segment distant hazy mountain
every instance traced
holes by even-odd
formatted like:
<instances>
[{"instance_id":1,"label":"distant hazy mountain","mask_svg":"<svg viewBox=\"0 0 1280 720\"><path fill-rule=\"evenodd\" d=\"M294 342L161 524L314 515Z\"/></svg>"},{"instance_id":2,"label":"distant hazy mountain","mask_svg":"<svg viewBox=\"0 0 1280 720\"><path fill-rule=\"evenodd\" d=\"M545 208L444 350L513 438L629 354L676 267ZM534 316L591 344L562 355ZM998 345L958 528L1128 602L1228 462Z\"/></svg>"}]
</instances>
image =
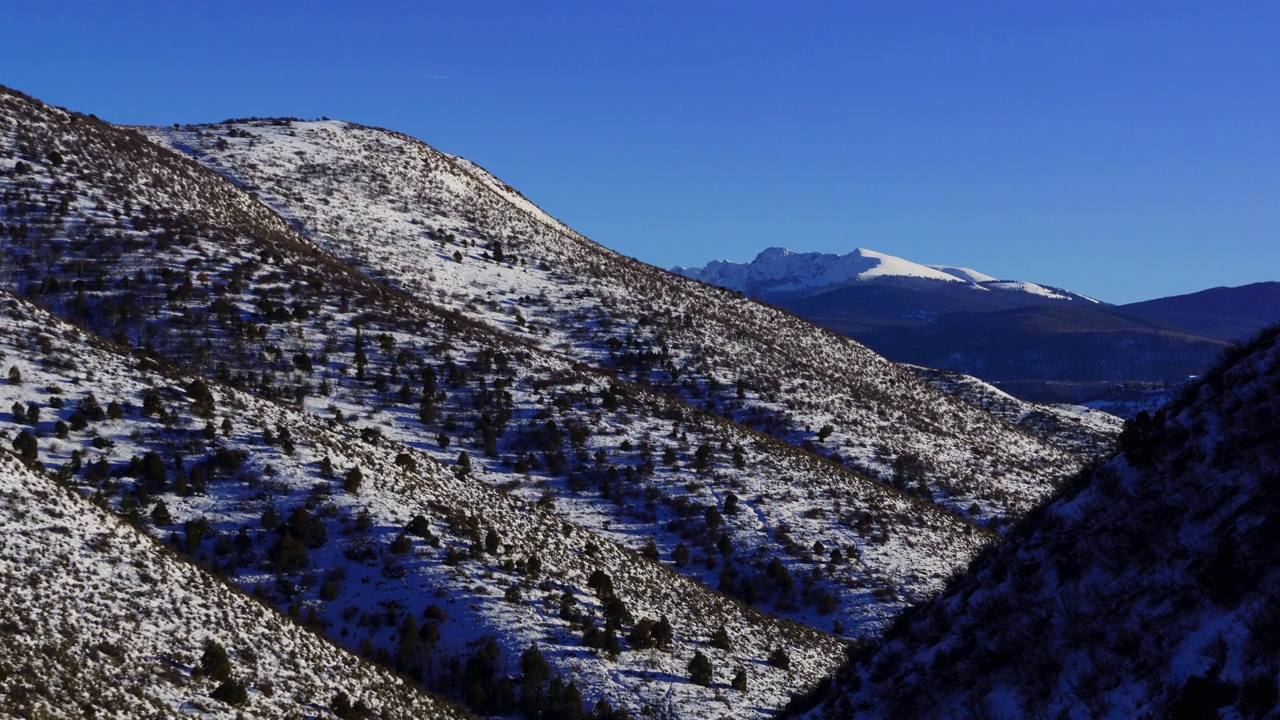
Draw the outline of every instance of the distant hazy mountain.
<instances>
[{"instance_id":1,"label":"distant hazy mountain","mask_svg":"<svg viewBox=\"0 0 1280 720\"><path fill-rule=\"evenodd\" d=\"M1218 287L1194 293L1129 304L1120 307L1126 313L1145 317L1175 325L1202 336L1223 341L1242 341L1251 337L1260 327L1280 320L1280 282L1263 282L1237 287Z\"/></svg>"},{"instance_id":2,"label":"distant hazy mountain","mask_svg":"<svg viewBox=\"0 0 1280 720\"><path fill-rule=\"evenodd\" d=\"M973 269L922 264L861 248L845 255L795 252L770 247L749 263L715 261L701 268L674 268L678 273L752 295L856 339L893 360L969 374L999 385L1002 389L1039 402L1083 402L1122 384L1177 385L1201 371L1231 339L1246 338L1267 322L1280 320L1280 282L1231 289L1227 288L1124 306L1110 305L1071 291L1027 281L1001 280Z\"/></svg>"}]
</instances>

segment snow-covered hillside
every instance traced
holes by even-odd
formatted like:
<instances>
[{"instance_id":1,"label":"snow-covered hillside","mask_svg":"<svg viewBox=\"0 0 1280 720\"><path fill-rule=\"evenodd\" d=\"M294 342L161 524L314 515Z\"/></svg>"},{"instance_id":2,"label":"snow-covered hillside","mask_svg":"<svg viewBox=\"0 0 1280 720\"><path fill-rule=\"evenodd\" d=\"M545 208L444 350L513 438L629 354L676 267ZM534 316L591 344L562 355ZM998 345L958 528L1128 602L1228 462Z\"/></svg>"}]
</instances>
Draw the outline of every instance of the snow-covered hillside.
<instances>
[{"instance_id":1,"label":"snow-covered hillside","mask_svg":"<svg viewBox=\"0 0 1280 720\"><path fill-rule=\"evenodd\" d=\"M258 200L272 194L240 178L240 185L135 133L5 92L0 94L3 247L7 287L77 325L65 328L15 297L3 337L22 382L1 386L0 415L14 439L30 431L36 458L144 526L165 500L158 535L333 639L487 711L502 706L502 687L521 687L514 665L532 642L586 700L688 716L770 712L839 659L846 638L864 638L934 591L993 536L938 504L996 521L1031 504L1075 460L1027 434L947 397L862 348L776 311L607 253L559 229L533 237L564 242L562 255L520 253L517 241L477 248L462 227L488 211L524 222L551 222L479 170L386 132L341 126L340 138L403 142L449 172L421 201L446 206L457 227L426 244L369 243L369 252L395 252L415 273L388 262L404 282L364 262L373 279L331 255ZM193 141L263 150L265 137L292 138L308 124L278 121L190 131ZM467 668L494 656L484 638L495 640L497 696L467 697ZM306 197L345 206L371 189L356 183ZM695 652L714 661L711 688L686 681ZM656 650L638 629L664 615L674 635ZM886 471L880 483L851 470L852 448ZM379 232L397 229L371 204L365 223ZM133 350L133 357L102 345L93 332ZM422 642L402 652L412 619ZM450 182L466 186L469 202L456 201ZM330 158L335 173L359 153ZM741 668L746 690L727 687Z\"/></svg>"},{"instance_id":2,"label":"snow-covered hillside","mask_svg":"<svg viewBox=\"0 0 1280 720\"><path fill-rule=\"evenodd\" d=\"M1153 417L1141 414L1119 439L1123 454L1068 488L936 600L904 616L883 645L862 654L838 675L830 690L816 697L811 716L832 718L989 717L1273 718L1280 703L1280 489L1280 326L1225 354L1216 367Z\"/></svg>"},{"instance_id":3,"label":"snow-covered hillside","mask_svg":"<svg viewBox=\"0 0 1280 720\"><path fill-rule=\"evenodd\" d=\"M857 344L734 293L688 281L612 253L565 228L487 172L402 135L344 123L273 120L147 130L154 140L188 153L254 192L319 246L386 283L576 363L583 363L796 445L891 484L906 482L912 491L947 509L997 526L1031 507L1077 465L1069 455L921 382Z\"/></svg>"},{"instance_id":4,"label":"snow-covered hillside","mask_svg":"<svg viewBox=\"0 0 1280 720\"><path fill-rule=\"evenodd\" d=\"M356 704L383 718L463 718L470 714L423 694L414 684L367 664L203 572L44 473L32 471L6 452L0 456L0 716L19 718L54 717L150 718L195 715L208 718L348 717ZM212 643L223 650L230 665L216 665L205 659Z\"/></svg>"},{"instance_id":5,"label":"snow-covered hillside","mask_svg":"<svg viewBox=\"0 0 1280 720\"><path fill-rule=\"evenodd\" d=\"M495 638L504 665L515 665L522 651L537 643L546 661L594 703L599 698L634 712L657 707L686 717L716 715L713 692L688 682L684 668L695 651L713 658L721 690L738 668L748 668L749 687L723 705L739 716L783 704L796 683L807 684L831 669L843 653L842 641L750 609L531 504L450 471L414 449L217 386L205 390L190 376L144 370L77 330L16 299L7 299L0 315L0 359L11 381L0 385L0 427L11 446L52 471L66 484L92 495L258 597L367 656L380 657L414 676L466 687L457 667ZM616 626L618 650L584 648L580 636L591 627L607 627L609 603L617 601L625 619ZM637 622L665 618L672 635L663 649L646 649L627 636ZM790 670L775 669L764 662L780 647L793 658ZM711 637L720 626L730 631L731 647L712 647ZM608 595L591 586L597 570L610 577ZM406 628L412 622L414 644L407 651ZM565 594L574 598L574 610L566 617Z\"/></svg>"},{"instance_id":6,"label":"snow-covered hillside","mask_svg":"<svg viewBox=\"0 0 1280 720\"><path fill-rule=\"evenodd\" d=\"M912 373L958 397L1081 457L1096 458L1109 454L1125 423L1122 418L1094 407L1068 404L1046 404L1030 403L1015 397L984 381L964 374L911 365L904 365Z\"/></svg>"},{"instance_id":7,"label":"snow-covered hillside","mask_svg":"<svg viewBox=\"0 0 1280 720\"><path fill-rule=\"evenodd\" d=\"M737 263L725 260L712 261L700 268L675 267L674 272L715 285L768 299L819 293L853 283L908 280L967 284L971 289L1019 292L1043 298L1094 303L1098 301L1079 294L1024 281L1005 281L969 268L940 265L924 265L880 252L859 248L843 255L815 252L799 253L780 247L772 247L760 252L750 263Z\"/></svg>"}]
</instances>

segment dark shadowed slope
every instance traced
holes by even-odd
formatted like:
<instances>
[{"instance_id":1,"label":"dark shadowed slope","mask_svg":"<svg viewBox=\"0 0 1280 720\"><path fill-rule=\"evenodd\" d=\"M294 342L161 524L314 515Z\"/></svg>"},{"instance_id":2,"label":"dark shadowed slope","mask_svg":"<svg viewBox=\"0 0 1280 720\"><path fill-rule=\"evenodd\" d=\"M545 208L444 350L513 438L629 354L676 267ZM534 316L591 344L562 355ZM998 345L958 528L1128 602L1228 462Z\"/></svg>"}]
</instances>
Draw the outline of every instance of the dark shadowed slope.
<instances>
[{"instance_id":1,"label":"dark shadowed slope","mask_svg":"<svg viewBox=\"0 0 1280 720\"><path fill-rule=\"evenodd\" d=\"M1224 341L1238 341L1250 336L1263 326L1280 321L1280 282L1263 282L1237 287L1219 287L1184 295L1162 298L1121 306L1120 310L1126 313L1175 325L1202 336Z\"/></svg>"},{"instance_id":2,"label":"dark shadowed slope","mask_svg":"<svg viewBox=\"0 0 1280 720\"><path fill-rule=\"evenodd\" d=\"M852 661L810 713L816 717L1137 717L1141 718L1272 717L1277 706L1280 654L1280 333L1275 327L1245 346L1228 351L1213 370L1155 417L1136 420L1122 437L1123 454L1073 485L935 601L904 618L882 645Z\"/></svg>"}]
</instances>

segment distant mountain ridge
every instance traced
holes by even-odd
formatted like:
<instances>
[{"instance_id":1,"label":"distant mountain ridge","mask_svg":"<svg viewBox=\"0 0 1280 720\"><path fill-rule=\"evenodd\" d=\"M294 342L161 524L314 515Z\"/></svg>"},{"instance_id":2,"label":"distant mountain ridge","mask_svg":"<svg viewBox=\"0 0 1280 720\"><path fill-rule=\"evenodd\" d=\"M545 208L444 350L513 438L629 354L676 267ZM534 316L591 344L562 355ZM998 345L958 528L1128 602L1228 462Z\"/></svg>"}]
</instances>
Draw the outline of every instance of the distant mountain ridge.
<instances>
[{"instance_id":1,"label":"distant mountain ridge","mask_svg":"<svg viewBox=\"0 0 1280 720\"><path fill-rule=\"evenodd\" d=\"M1081 300L1093 303L1098 301L1080 294L1031 282L1000 279L973 269L942 265L925 265L869 249L857 248L844 255L815 252L800 253L781 247L771 247L762 251L749 263L736 263L725 260L713 261L700 268L674 267L673 272L765 299L811 295L854 283L873 281L929 281L964 286L977 291L991 290L1019 292L1038 297L1057 300Z\"/></svg>"},{"instance_id":2,"label":"distant mountain ridge","mask_svg":"<svg viewBox=\"0 0 1280 720\"><path fill-rule=\"evenodd\" d=\"M1079 403L1095 399L1118 385L1178 385L1203 370L1229 341L1246 339L1261 326L1280 320L1280 283L1262 283L1236 288L1217 288L1187 295L1116 306L1068 290L1026 281L999 280L970 268L922 264L862 248L846 254L802 253L770 247L749 263L714 261L701 268L674 268L676 273L745 293L861 342L893 360L976 376L1022 398L1036 402Z\"/></svg>"},{"instance_id":3,"label":"distant mountain ridge","mask_svg":"<svg viewBox=\"0 0 1280 720\"><path fill-rule=\"evenodd\" d=\"M1243 341L1248 339L1261 327L1280 319L1280 281L1254 283L1237 287L1218 287L1187 294L1127 304L1120 307L1125 312L1169 323L1206 337L1222 341Z\"/></svg>"}]
</instances>

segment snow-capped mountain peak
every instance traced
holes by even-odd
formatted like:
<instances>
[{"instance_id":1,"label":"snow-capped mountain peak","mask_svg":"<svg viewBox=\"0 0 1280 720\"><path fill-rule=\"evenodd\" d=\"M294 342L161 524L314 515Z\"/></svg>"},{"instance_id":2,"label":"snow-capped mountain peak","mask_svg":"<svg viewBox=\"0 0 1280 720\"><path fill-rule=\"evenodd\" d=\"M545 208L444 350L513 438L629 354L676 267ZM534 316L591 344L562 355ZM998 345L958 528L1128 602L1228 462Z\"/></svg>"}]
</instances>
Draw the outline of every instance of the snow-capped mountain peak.
<instances>
[{"instance_id":1,"label":"snow-capped mountain peak","mask_svg":"<svg viewBox=\"0 0 1280 720\"><path fill-rule=\"evenodd\" d=\"M928 267L942 272L967 282L978 283L992 282L999 279L979 271L968 268L940 265L929 265Z\"/></svg>"},{"instance_id":2,"label":"snow-capped mountain peak","mask_svg":"<svg viewBox=\"0 0 1280 720\"><path fill-rule=\"evenodd\" d=\"M891 277L916 278L946 282L959 282L963 280L943 271L890 255L858 247L845 255L813 252L800 253L781 247L763 249L751 263L736 263L726 260L714 261L701 268L673 268L677 273L713 284L753 294L803 294L862 280Z\"/></svg>"},{"instance_id":3,"label":"snow-capped mountain peak","mask_svg":"<svg viewBox=\"0 0 1280 720\"><path fill-rule=\"evenodd\" d=\"M1023 281L1008 281L968 268L944 265L924 265L895 256L859 247L844 255L817 252L801 253L780 247L771 247L762 251L749 263L737 263L726 260L713 261L700 268L674 267L674 272L699 280L756 296L793 297L813 294L856 283L873 281L965 283L977 290L1001 290L1023 292L1049 299L1097 301L1072 292Z\"/></svg>"}]
</instances>

